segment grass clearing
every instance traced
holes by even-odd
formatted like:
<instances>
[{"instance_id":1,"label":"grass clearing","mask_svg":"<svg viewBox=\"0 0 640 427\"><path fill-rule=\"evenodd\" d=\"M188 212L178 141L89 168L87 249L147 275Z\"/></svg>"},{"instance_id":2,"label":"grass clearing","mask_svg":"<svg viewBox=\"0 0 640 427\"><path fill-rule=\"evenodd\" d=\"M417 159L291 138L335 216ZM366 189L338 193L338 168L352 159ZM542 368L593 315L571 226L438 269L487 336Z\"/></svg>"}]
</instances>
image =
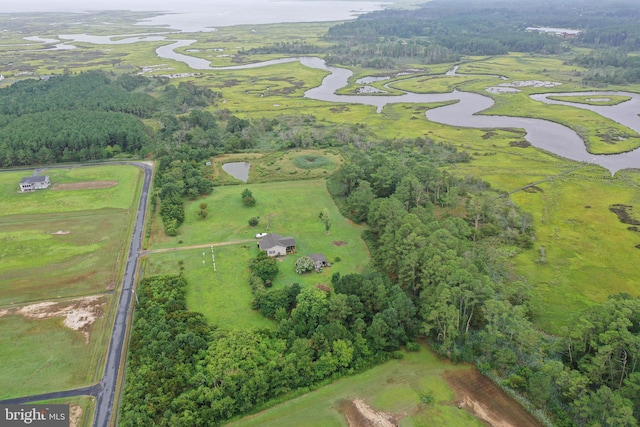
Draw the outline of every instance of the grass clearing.
<instances>
[{"instance_id":1,"label":"grass clearing","mask_svg":"<svg viewBox=\"0 0 640 427\"><path fill-rule=\"evenodd\" d=\"M159 229L152 239L152 249L175 248L248 240L248 243L214 247L217 271L213 272L210 247L150 254L144 274L174 273L180 270L180 260L190 286L187 298L190 309L204 313L212 323L228 327L266 326L271 322L250 309L251 290L248 284L249 274L247 261L258 254L255 233L267 231L267 223L271 223L270 231L296 238L297 253L278 259L280 272L273 286L282 286L296 282L304 286L313 286L319 283L330 284L331 275L337 272L344 274L360 272L368 263L368 249L361 238L362 228L343 218L327 191L324 180L312 180L247 185L257 200L256 206L250 208L243 205L241 198L242 186L217 187L210 196L186 204L186 219L177 237L168 237ZM318 273L314 272L301 275L295 274L295 262L298 257L312 253L323 253L333 265ZM330 233L326 234L324 224L317 216L323 209L327 209L332 222ZM211 213L207 219L201 221L197 216L198 205L203 201L207 202ZM256 227L250 227L247 220L253 216L260 217L260 224Z\"/></svg>"},{"instance_id":2,"label":"grass clearing","mask_svg":"<svg viewBox=\"0 0 640 427\"><path fill-rule=\"evenodd\" d=\"M133 205L139 191L139 183L143 172L138 168L133 166L119 165L103 165L99 166L42 169L41 175L49 175L52 185L86 182L91 181L118 181L117 185L109 188L77 190L65 190L53 191L52 188L26 193L20 193L18 186L21 178L33 175L30 171L0 173L0 203L3 207L1 222L3 216L12 215L37 214L55 212L72 212L103 209L103 208L128 209Z\"/></svg>"},{"instance_id":3,"label":"grass clearing","mask_svg":"<svg viewBox=\"0 0 640 427\"><path fill-rule=\"evenodd\" d=\"M253 245L249 248L242 245L232 245L214 248L216 271L214 271L210 248L205 248L154 254L150 255L145 263L144 275L173 274L181 270L188 282L187 305L190 310L203 313L210 324L229 329L271 328L275 324L258 312L251 309L252 292L249 283L249 271L246 264L252 254Z\"/></svg>"},{"instance_id":4,"label":"grass clearing","mask_svg":"<svg viewBox=\"0 0 640 427\"><path fill-rule=\"evenodd\" d=\"M216 187L211 195L186 204L185 209L186 220L176 237L168 237L159 229L152 238L151 249L165 248L253 239L257 232L273 232L296 238L298 256L316 252L324 253L331 262L338 256L342 258L341 265L349 265L351 271L358 271L366 265L368 258L368 251L360 236L363 229L343 217L327 191L325 180L312 180ZM253 207L243 206L241 194L244 188L250 189L258 203ZM317 216L323 209L327 209L332 222L330 233L326 234L323 222ZM201 202L207 202L210 214L204 221L198 218L197 213ZM260 217L260 224L255 227L249 227L248 220L252 217ZM339 246L335 245L336 240L347 244Z\"/></svg>"},{"instance_id":5,"label":"grass clearing","mask_svg":"<svg viewBox=\"0 0 640 427\"><path fill-rule=\"evenodd\" d=\"M36 319L27 318L17 314L7 314L0 316L0 359L2 363L0 367L0 399L22 396L75 388L89 385L99 377L101 372L98 367L109 339L107 332L108 313L113 302L112 296L103 296L103 315L98 318L92 326L88 344L83 332L70 329L63 325L63 317Z\"/></svg>"},{"instance_id":6,"label":"grass clearing","mask_svg":"<svg viewBox=\"0 0 640 427\"><path fill-rule=\"evenodd\" d=\"M418 353L405 353L403 360L393 360L351 377L343 378L323 387L258 413L227 424L234 427L267 426L298 426L302 425L313 427L347 426L347 422L338 409L342 400L356 398L361 398L375 410L404 415L400 422L401 426L480 426L485 425L467 412L452 405L455 395L441 375L446 371L472 370L470 366L462 365L452 365L441 361L431 352L422 348ZM434 399L434 403L426 405L420 402L422 393L430 393Z\"/></svg>"},{"instance_id":7,"label":"grass clearing","mask_svg":"<svg viewBox=\"0 0 640 427\"><path fill-rule=\"evenodd\" d=\"M129 236L129 225L131 218L129 211L121 209L102 209L98 210L71 213L33 214L20 216L0 217L0 255L2 259L0 270L3 291L0 297L0 305L12 304L47 299L91 294L105 291L116 287Z\"/></svg>"}]
</instances>

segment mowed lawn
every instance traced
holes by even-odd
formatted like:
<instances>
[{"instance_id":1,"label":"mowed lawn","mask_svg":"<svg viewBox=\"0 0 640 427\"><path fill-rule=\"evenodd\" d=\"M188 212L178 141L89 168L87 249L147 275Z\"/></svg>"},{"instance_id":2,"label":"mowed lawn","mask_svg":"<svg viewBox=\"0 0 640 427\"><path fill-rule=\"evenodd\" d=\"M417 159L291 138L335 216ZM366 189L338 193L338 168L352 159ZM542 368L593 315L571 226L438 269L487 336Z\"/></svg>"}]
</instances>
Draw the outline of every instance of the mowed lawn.
<instances>
[{"instance_id":1,"label":"mowed lawn","mask_svg":"<svg viewBox=\"0 0 640 427\"><path fill-rule=\"evenodd\" d=\"M361 236L363 228L354 224L343 217L327 191L325 180L311 180L261 184L250 184L235 186L216 187L211 195L186 204L186 220L179 230L179 235L175 237L166 237L161 229L152 238L151 249L165 248L214 243L239 241L251 239L254 246L257 241L254 235L261 232L271 232L294 237L297 245L297 255L285 257L284 265L298 256L307 255L311 253L323 253L331 263L338 257L342 260L335 264L336 271L345 270L352 272L360 271L368 262L368 250ZM243 206L241 194L245 188L250 189L258 203L252 207ZM330 233L326 233L324 224L319 218L319 214L324 209L328 210L331 223ZM199 219L197 213L201 202L207 202L209 215L205 220ZM256 227L249 227L248 220L252 217L260 217L260 224Z\"/></svg>"},{"instance_id":2,"label":"mowed lawn","mask_svg":"<svg viewBox=\"0 0 640 427\"><path fill-rule=\"evenodd\" d=\"M216 270L213 269L213 261L210 248L152 254L144 264L144 275L174 274L182 270L188 283L187 300L188 309L204 314L210 324L229 329L242 329L271 327L275 324L251 308L252 293L249 284L249 271L246 265L252 251L241 245L214 247L214 253L216 264Z\"/></svg>"},{"instance_id":3,"label":"mowed lawn","mask_svg":"<svg viewBox=\"0 0 640 427\"><path fill-rule=\"evenodd\" d=\"M435 355L423 347L419 353L405 353L403 360L393 360L359 374L341 379L333 383L258 413L227 424L234 427L289 427L305 426L310 427L340 427L348 425L345 418L339 411L342 402L347 399L360 398L376 411L403 415L400 421L400 426L443 426L452 427L483 426L484 424L464 410L454 406L455 394L441 375L446 371L474 369L465 365L454 365L438 360ZM421 403L422 394L430 394L433 398L433 403L428 405Z\"/></svg>"},{"instance_id":4,"label":"mowed lawn","mask_svg":"<svg viewBox=\"0 0 640 427\"><path fill-rule=\"evenodd\" d=\"M361 238L362 228L342 217L326 189L324 180L315 180L236 186L217 187L210 197L186 204L187 220L180 230L180 235L174 238L163 237L163 244L152 245L152 249L169 246L177 249L194 245L247 241L224 246L214 246L213 251L217 269L213 272L213 260L210 247L150 254L145 265L145 275L175 273L183 270L189 284L187 302L190 309L204 314L211 323L224 327L243 328L255 326L268 327L272 323L250 308L252 295L249 283L250 272L247 267L249 259L258 255L256 233L266 231L267 216L271 216L271 231L296 238L297 253L278 258L280 271L274 282L275 288L296 282L304 286L313 286L320 283L329 285L334 273L347 274L361 272L369 262L368 248ZM313 272L299 275L294 271L297 257L311 253L323 253L333 265L319 273ZM241 193L244 188L249 188L257 200L256 206L249 208L242 204ZM324 209L328 210L332 223L329 234L317 215ZM196 213L202 200L208 203L209 216L204 220L199 220ZM246 221L253 216L260 216L261 222L257 228L250 227Z\"/></svg>"}]
</instances>

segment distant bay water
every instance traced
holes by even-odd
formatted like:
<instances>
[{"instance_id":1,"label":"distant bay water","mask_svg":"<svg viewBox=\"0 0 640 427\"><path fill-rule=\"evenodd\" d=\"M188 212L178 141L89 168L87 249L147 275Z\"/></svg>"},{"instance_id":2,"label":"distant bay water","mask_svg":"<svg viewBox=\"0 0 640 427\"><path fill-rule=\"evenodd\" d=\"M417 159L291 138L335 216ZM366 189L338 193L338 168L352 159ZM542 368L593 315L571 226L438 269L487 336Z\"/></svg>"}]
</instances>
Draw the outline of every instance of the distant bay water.
<instances>
[{"instance_id":1,"label":"distant bay water","mask_svg":"<svg viewBox=\"0 0 640 427\"><path fill-rule=\"evenodd\" d=\"M385 8L393 2L321 0L218 0L214 1L198 0L112 0L108 1L102 0L91 2L76 0L23 0L19 2L8 2L0 6L0 13L27 12L82 12L90 10L113 10L158 11L158 15L140 22L141 25L166 26L171 29L188 32L209 31L218 27L237 25L252 25L278 23L335 21L353 19L360 14Z\"/></svg>"}]
</instances>

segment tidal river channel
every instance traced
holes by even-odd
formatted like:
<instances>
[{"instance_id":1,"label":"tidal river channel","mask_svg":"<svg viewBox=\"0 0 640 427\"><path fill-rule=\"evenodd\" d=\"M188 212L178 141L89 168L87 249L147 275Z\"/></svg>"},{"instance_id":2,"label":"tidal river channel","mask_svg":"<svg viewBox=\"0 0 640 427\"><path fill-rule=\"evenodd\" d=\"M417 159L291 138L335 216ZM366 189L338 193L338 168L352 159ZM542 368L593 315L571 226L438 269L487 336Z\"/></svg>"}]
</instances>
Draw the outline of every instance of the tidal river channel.
<instances>
[{"instance_id":1,"label":"tidal river channel","mask_svg":"<svg viewBox=\"0 0 640 427\"><path fill-rule=\"evenodd\" d=\"M493 106L494 102L490 97L474 93L458 91L439 94L421 94L406 92L400 95L339 95L335 92L346 85L353 72L343 68L327 66L323 59L311 57L287 58L239 66L219 67L211 67L209 61L178 53L174 49L187 46L195 41L182 40L156 49L159 57L185 62L194 70L237 70L255 68L296 61L307 67L324 70L330 73L322 80L322 85L304 92L307 98L329 102L374 105L379 113L389 103L433 103L447 101L459 101L452 104L428 110L425 117L431 121L452 126L478 128L520 128L526 130L526 139L534 146L571 160L597 164L609 170L612 174L621 169L640 167L640 148L623 154L594 155L587 152L584 142L577 133L565 126L542 119L477 114ZM640 134L640 93L604 91L602 92L552 93L532 95L532 99L551 104L561 104L593 111L624 125ZM623 95L632 99L614 106L598 106L550 100L550 96L570 96L573 95L589 95L600 96Z\"/></svg>"}]
</instances>

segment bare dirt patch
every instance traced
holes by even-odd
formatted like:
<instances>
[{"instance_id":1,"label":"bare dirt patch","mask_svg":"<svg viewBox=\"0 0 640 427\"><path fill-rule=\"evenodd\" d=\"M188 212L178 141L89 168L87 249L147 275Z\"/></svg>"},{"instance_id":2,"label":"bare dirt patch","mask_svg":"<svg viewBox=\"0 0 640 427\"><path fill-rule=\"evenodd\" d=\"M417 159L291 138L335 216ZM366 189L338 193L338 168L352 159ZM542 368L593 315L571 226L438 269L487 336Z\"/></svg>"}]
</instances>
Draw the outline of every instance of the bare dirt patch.
<instances>
[{"instance_id":1,"label":"bare dirt patch","mask_svg":"<svg viewBox=\"0 0 640 427\"><path fill-rule=\"evenodd\" d=\"M466 370L453 372L449 371L442 376L449 383L456 393L456 399L454 403L490 425L496 427L540 427L539 422L520 405L490 380L475 370Z\"/></svg>"},{"instance_id":2,"label":"bare dirt patch","mask_svg":"<svg viewBox=\"0 0 640 427\"><path fill-rule=\"evenodd\" d=\"M75 190L98 189L104 189L113 187L117 185L119 181L105 180L100 181L90 181L74 183L62 184L56 184L52 186L52 190Z\"/></svg>"},{"instance_id":3,"label":"bare dirt patch","mask_svg":"<svg viewBox=\"0 0 640 427\"><path fill-rule=\"evenodd\" d=\"M343 241L333 241L333 245L336 246L343 246L347 244L347 242Z\"/></svg>"},{"instance_id":4,"label":"bare dirt patch","mask_svg":"<svg viewBox=\"0 0 640 427\"><path fill-rule=\"evenodd\" d=\"M71 231L58 230L58 231L52 233L50 234L57 235L67 235L71 233Z\"/></svg>"},{"instance_id":5,"label":"bare dirt patch","mask_svg":"<svg viewBox=\"0 0 640 427\"><path fill-rule=\"evenodd\" d=\"M81 407L77 405L73 404L71 404L69 410L69 427L76 427L80 425L82 414L83 416L83 411Z\"/></svg>"},{"instance_id":6,"label":"bare dirt patch","mask_svg":"<svg viewBox=\"0 0 640 427\"><path fill-rule=\"evenodd\" d=\"M65 327L82 332L85 337L85 341L88 345L91 328L96 321L103 313L102 307L105 303L104 299L99 296L88 296L90 297L79 298L62 302L56 302L50 301L33 304L13 309L8 309L0 311L0 317L6 315L15 314L20 315L28 319L40 319L60 317L64 317L63 323Z\"/></svg>"},{"instance_id":7,"label":"bare dirt patch","mask_svg":"<svg viewBox=\"0 0 640 427\"><path fill-rule=\"evenodd\" d=\"M338 402L338 409L345 417L350 427L393 427L397 426L402 416L378 411L372 408L363 400L358 398L352 399L343 399Z\"/></svg>"}]
</instances>

